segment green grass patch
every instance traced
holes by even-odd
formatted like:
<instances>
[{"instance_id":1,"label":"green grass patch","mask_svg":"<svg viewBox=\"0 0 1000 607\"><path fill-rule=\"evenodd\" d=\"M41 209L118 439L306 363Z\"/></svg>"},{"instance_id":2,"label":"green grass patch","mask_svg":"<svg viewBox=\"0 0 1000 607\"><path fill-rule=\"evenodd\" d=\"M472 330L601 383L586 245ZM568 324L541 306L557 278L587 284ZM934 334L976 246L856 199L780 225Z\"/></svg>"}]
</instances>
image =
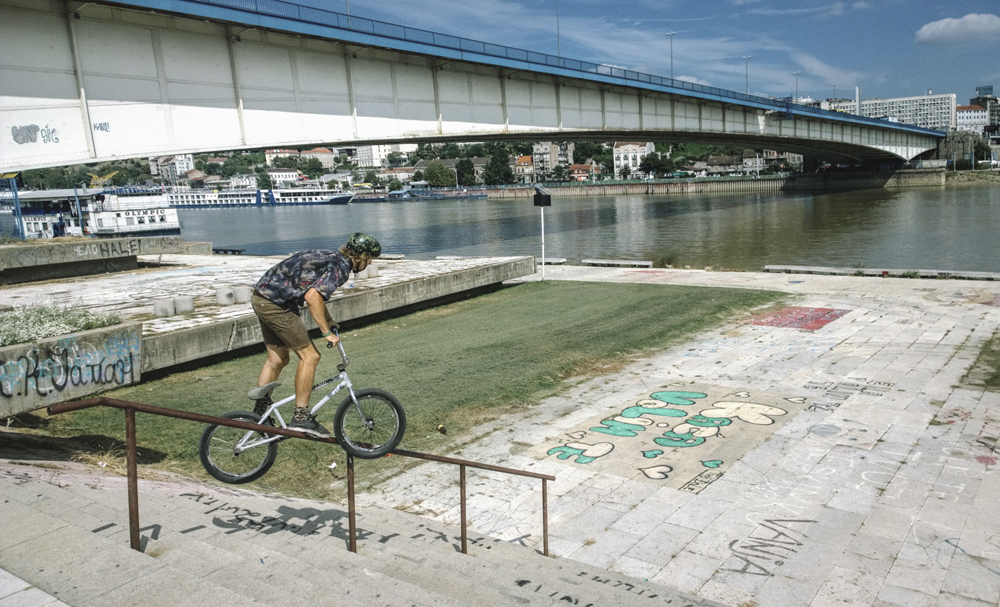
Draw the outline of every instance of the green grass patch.
<instances>
[{"instance_id":1,"label":"green grass patch","mask_svg":"<svg viewBox=\"0 0 1000 607\"><path fill-rule=\"evenodd\" d=\"M993 335L983 346L975 363L966 378L967 381L971 379L973 384L980 384L988 391L1000 392L1000 332Z\"/></svg>"},{"instance_id":2,"label":"green grass patch","mask_svg":"<svg viewBox=\"0 0 1000 607\"><path fill-rule=\"evenodd\" d=\"M123 322L118 314L103 314L61 306L40 305L38 306L26 306L0 312L0 347L33 342L42 339L115 325Z\"/></svg>"},{"instance_id":3,"label":"green grass patch","mask_svg":"<svg viewBox=\"0 0 1000 607\"><path fill-rule=\"evenodd\" d=\"M768 291L629 284L545 282L530 283L344 332L343 338L351 363L349 372L354 386L386 388L401 400L408 416L408 429L400 447L439 454L475 439L470 430L484 422L530 406L568 387L567 379L615 371L634 359L690 338L756 308L777 302L783 294ZM264 353L225 362L106 393L111 397L209 414L253 408L245 393L255 386ZM275 467L254 485L257 489L333 501L344 497L344 457L341 449L300 439L282 442ZM202 427L191 422L141 414L137 418L140 457L143 464L208 480L198 460L197 446ZM124 436L123 413L110 409L94 409L47 418L45 433L81 437L106 450L120 444ZM358 462L358 482L361 489L415 463L408 458L392 457ZM334 374L339 357L324 348L317 379ZM284 373L275 397L291 395L295 357ZM330 428L337 402L332 402L319 412L319 420ZM440 423L449 429L445 437L435 430ZM326 467L334 460L339 466L332 474Z\"/></svg>"}]
</instances>

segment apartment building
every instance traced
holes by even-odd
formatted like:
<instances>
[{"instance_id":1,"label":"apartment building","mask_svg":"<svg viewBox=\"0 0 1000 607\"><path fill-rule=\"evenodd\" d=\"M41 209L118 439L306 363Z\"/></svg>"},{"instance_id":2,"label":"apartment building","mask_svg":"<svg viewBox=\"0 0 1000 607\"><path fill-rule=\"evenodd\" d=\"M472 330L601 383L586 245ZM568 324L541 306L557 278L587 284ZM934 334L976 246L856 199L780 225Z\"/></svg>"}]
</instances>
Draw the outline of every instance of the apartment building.
<instances>
[{"instance_id":1,"label":"apartment building","mask_svg":"<svg viewBox=\"0 0 1000 607\"><path fill-rule=\"evenodd\" d=\"M957 128L956 108L957 108L956 94L930 94L920 96L885 99L872 99L861 101L860 115L867 117L888 119L921 127L946 131ZM858 114L857 101L839 99L829 102L829 109Z\"/></svg>"},{"instance_id":2,"label":"apartment building","mask_svg":"<svg viewBox=\"0 0 1000 607\"><path fill-rule=\"evenodd\" d=\"M534 143L532 153L533 171L536 180L543 181L550 177L555 167L559 165L567 167L573 164L573 155L575 146L573 142L545 142Z\"/></svg>"},{"instance_id":3,"label":"apartment building","mask_svg":"<svg viewBox=\"0 0 1000 607\"><path fill-rule=\"evenodd\" d=\"M185 154L181 155L167 156L149 158L150 175L161 177L163 181L174 184L187 179L187 173L194 169L194 159L192 154Z\"/></svg>"},{"instance_id":4,"label":"apartment building","mask_svg":"<svg viewBox=\"0 0 1000 607\"><path fill-rule=\"evenodd\" d=\"M987 108L977 105L964 105L956 107L956 116L957 130L962 131L971 131L980 134L984 132L989 124L989 116Z\"/></svg>"},{"instance_id":5,"label":"apartment building","mask_svg":"<svg viewBox=\"0 0 1000 607\"><path fill-rule=\"evenodd\" d=\"M637 172L639 166L646 155L655 152L655 146L653 142L615 142L613 148L615 176L620 176L623 167L628 166L631 174Z\"/></svg>"}]
</instances>

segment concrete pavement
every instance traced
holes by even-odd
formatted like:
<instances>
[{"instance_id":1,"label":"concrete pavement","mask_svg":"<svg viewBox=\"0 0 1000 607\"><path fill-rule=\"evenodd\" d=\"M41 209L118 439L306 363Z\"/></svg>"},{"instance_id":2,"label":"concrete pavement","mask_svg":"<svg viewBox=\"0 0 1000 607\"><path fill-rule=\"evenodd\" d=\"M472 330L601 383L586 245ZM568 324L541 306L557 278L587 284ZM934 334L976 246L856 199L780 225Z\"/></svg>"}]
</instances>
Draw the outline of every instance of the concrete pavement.
<instances>
[{"instance_id":1,"label":"concrete pavement","mask_svg":"<svg viewBox=\"0 0 1000 607\"><path fill-rule=\"evenodd\" d=\"M460 450L461 457L557 475L550 507L551 547L557 555L658 583L730 605L907 605L997 605L1000 600L1000 520L996 516L1000 487L995 444L1000 432L1000 397L964 379L982 347L1000 324L1000 287L994 282L571 267L547 267L545 279L770 289L788 292L790 309L748 322L737 322L640 361L620 373L583 382L527 414L479 429L479 437ZM476 474L471 482L470 522L489 536L532 544L538 536L538 487ZM363 496L364 503L400 507L446 523L456 521L459 505L443 488L454 482L449 471L423 465Z\"/></svg>"}]
</instances>

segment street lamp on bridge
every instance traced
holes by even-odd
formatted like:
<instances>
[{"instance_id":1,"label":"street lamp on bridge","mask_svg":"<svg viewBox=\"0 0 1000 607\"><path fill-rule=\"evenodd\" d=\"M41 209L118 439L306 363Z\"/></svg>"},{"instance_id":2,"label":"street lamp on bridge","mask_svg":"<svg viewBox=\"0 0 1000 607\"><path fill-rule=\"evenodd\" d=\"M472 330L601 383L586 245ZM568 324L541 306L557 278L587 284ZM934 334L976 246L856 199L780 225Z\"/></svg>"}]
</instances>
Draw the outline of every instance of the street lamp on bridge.
<instances>
[{"instance_id":1,"label":"street lamp on bridge","mask_svg":"<svg viewBox=\"0 0 1000 607\"><path fill-rule=\"evenodd\" d=\"M670 77L672 81L674 79L673 58L673 37L679 32L669 32L665 34L670 40Z\"/></svg>"},{"instance_id":2,"label":"street lamp on bridge","mask_svg":"<svg viewBox=\"0 0 1000 607\"><path fill-rule=\"evenodd\" d=\"M750 95L749 94L748 68L748 60L753 57L748 55L741 58L745 60L745 67L746 89L746 94Z\"/></svg>"},{"instance_id":3,"label":"street lamp on bridge","mask_svg":"<svg viewBox=\"0 0 1000 607\"><path fill-rule=\"evenodd\" d=\"M795 98L792 100L795 101L798 99L798 77L801 73L801 71L796 71L792 73L795 78Z\"/></svg>"}]
</instances>

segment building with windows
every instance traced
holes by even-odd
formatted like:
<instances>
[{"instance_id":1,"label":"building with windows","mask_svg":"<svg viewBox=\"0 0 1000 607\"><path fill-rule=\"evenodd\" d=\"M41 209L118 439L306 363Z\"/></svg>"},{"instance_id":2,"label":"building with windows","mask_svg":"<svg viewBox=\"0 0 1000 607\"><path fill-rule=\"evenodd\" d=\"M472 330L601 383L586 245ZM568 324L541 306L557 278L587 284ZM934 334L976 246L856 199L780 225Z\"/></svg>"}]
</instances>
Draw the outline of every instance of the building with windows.
<instances>
[{"instance_id":1,"label":"building with windows","mask_svg":"<svg viewBox=\"0 0 1000 607\"><path fill-rule=\"evenodd\" d=\"M306 161L312 159L318 159L324 169L328 169L335 168L337 163L337 155L331 150L327 148L314 148L314 149L303 151L299 154L300 161Z\"/></svg>"},{"instance_id":2,"label":"building with windows","mask_svg":"<svg viewBox=\"0 0 1000 607\"><path fill-rule=\"evenodd\" d=\"M536 181L543 181L550 178L556 166L560 165L567 167L573 164L573 157L575 145L573 142L547 142L534 143L532 153L533 173Z\"/></svg>"},{"instance_id":3,"label":"building with windows","mask_svg":"<svg viewBox=\"0 0 1000 607\"><path fill-rule=\"evenodd\" d=\"M266 171L274 187L277 188L287 187L291 183L299 181L300 176L297 170L293 169L277 168L269 168Z\"/></svg>"},{"instance_id":4,"label":"building with windows","mask_svg":"<svg viewBox=\"0 0 1000 607\"><path fill-rule=\"evenodd\" d=\"M993 95L993 89L991 85L984 87L977 87L977 97L971 99L969 105L977 105L986 109L987 115L987 126L986 131L994 135L1000 132L1000 98Z\"/></svg>"},{"instance_id":5,"label":"building with windows","mask_svg":"<svg viewBox=\"0 0 1000 607\"><path fill-rule=\"evenodd\" d=\"M956 107L956 116L957 130L962 131L970 131L983 134L989 124L989 117L987 108L977 105L964 105Z\"/></svg>"},{"instance_id":6,"label":"building with windows","mask_svg":"<svg viewBox=\"0 0 1000 607\"><path fill-rule=\"evenodd\" d=\"M175 184L186 179L188 171L194 170L194 159L192 154L185 154L181 155L156 157L149 158L150 174L153 176L160 176L163 181L170 183Z\"/></svg>"},{"instance_id":7,"label":"building with windows","mask_svg":"<svg viewBox=\"0 0 1000 607\"><path fill-rule=\"evenodd\" d=\"M926 128L946 131L955 129L957 121L956 112L957 105L955 93L948 94L930 94L912 97L884 99L871 99L860 102L860 115L867 117L887 119ZM841 99L829 102L828 109L858 114L858 101Z\"/></svg>"},{"instance_id":8,"label":"building with windows","mask_svg":"<svg viewBox=\"0 0 1000 607\"><path fill-rule=\"evenodd\" d=\"M516 158L512 167L512 170L518 183L532 183L534 180L534 172L533 157L530 155L523 155Z\"/></svg>"},{"instance_id":9,"label":"building with windows","mask_svg":"<svg viewBox=\"0 0 1000 607\"><path fill-rule=\"evenodd\" d=\"M404 161L408 158L408 154L416 150L416 144L388 144L384 145L358 146L353 160L359 169L371 169L389 166L387 159L391 153L395 153L400 154L401 159Z\"/></svg>"},{"instance_id":10,"label":"building with windows","mask_svg":"<svg viewBox=\"0 0 1000 607\"><path fill-rule=\"evenodd\" d=\"M655 146L653 142L615 142L613 148L615 174L616 178L621 176L623 167L628 166L630 175L636 173L646 155L655 152Z\"/></svg>"},{"instance_id":11,"label":"building with windows","mask_svg":"<svg viewBox=\"0 0 1000 607\"><path fill-rule=\"evenodd\" d=\"M272 166L275 159L280 157L299 156L299 151L295 149L271 149L269 150L265 150L265 162L267 166Z\"/></svg>"}]
</instances>

